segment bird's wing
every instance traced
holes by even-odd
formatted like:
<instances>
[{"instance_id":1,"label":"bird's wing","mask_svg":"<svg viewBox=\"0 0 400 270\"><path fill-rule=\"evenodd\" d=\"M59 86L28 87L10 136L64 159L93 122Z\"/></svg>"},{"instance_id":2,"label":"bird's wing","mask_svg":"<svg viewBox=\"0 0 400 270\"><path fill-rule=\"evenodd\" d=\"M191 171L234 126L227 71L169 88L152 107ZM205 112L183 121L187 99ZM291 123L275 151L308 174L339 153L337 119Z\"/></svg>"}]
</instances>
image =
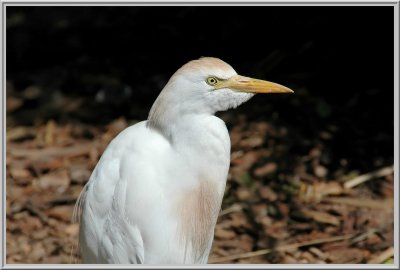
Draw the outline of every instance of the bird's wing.
<instances>
[{"instance_id":1,"label":"bird's wing","mask_svg":"<svg viewBox=\"0 0 400 270\"><path fill-rule=\"evenodd\" d=\"M148 194L157 194L157 186L147 181L145 173L153 174L151 168L140 168L140 162L151 163L151 159L166 143L162 136L146 128L145 122L141 122L123 131L112 141L103 154L84 189L79 197L76 207L75 220L80 216L80 247L84 263L142 263L144 258L143 233L146 229L144 225L139 223L139 219L131 220L126 213L133 210L142 213L146 210L144 206L139 204L155 199ZM127 205L127 195L128 185L135 186L142 191L151 186L153 193L141 192L141 196L135 193L133 205ZM150 196L145 198L142 196Z\"/></svg>"}]
</instances>

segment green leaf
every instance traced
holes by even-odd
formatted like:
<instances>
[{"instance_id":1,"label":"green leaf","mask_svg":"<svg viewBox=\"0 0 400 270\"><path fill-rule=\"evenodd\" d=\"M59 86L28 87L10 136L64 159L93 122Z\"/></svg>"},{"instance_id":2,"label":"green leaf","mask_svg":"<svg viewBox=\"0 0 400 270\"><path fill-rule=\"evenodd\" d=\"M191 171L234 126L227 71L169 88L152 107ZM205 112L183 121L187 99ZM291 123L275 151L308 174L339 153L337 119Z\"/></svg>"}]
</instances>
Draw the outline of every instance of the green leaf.
<instances>
[{"instance_id":1,"label":"green leaf","mask_svg":"<svg viewBox=\"0 0 400 270\"><path fill-rule=\"evenodd\" d=\"M323 118L326 118L330 116L332 112L332 109L330 105L323 100L321 99L317 101L317 105L316 109L319 116Z\"/></svg>"},{"instance_id":2,"label":"green leaf","mask_svg":"<svg viewBox=\"0 0 400 270\"><path fill-rule=\"evenodd\" d=\"M242 174L240 178L240 182L244 184L245 186L249 188L254 185L254 180L250 175L248 172L246 172Z\"/></svg>"},{"instance_id":3,"label":"green leaf","mask_svg":"<svg viewBox=\"0 0 400 270\"><path fill-rule=\"evenodd\" d=\"M394 264L394 258L392 257L383 262L383 264Z\"/></svg>"}]
</instances>

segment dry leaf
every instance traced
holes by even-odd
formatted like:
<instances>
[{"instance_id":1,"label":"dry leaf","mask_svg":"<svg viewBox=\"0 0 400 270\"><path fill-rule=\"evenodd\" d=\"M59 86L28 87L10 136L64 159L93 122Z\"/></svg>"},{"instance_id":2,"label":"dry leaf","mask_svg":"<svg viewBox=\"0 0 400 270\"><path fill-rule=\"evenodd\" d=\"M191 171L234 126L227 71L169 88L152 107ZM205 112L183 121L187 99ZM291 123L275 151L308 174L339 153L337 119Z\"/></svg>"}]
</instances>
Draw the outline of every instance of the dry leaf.
<instances>
[{"instance_id":1,"label":"dry leaf","mask_svg":"<svg viewBox=\"0 0 400 270\"><path fill-rule=\"evenodd\" d=\"M247 201L251 198L252 194L249 190L248 188L243 187L239 187L236 192L237 196L240 201Z\"/></svg>"},{"instance_id":2,"label":"dry leaf","mask_svg":"<svg viewBox=\"0 0 400 270\"><path fill-rule=\"evenodd\" d=\"M226 230L221 228L217 228L215 231L215 237L219 239L224 239L224 240L228 239L232 239L235 238L236 234L234 232L230 230Z\"/></svg>"},{"instance_id":3,"label":"dry leaf","mask_svg":"<svg viewBox=\"0 0 400 270\"><path fill-rule=\"evenodd\" d=\"M270 187L266 186L262 186L259 190L261 198L265 199L271 202L273 202L277 200L278 198L278 196Z\"/></svg>"},{"instance_id":4,"label":"dry leaf","mask_svg":"<svg viewBox=\"0 0 400 270\"><path fill-rule=\"evenodd\" d=\"M11 97L7 97L6 102L6 109L7 113L13 112L14 111L20 108L21 108L24 103L24 101L22 99L10 96Z\"/></svg>"},{"instance_id":5,"label":"dry leaf","mask_svg":"<svg viewBox=\"0 0 400 270\"><path fill-rule=\"evenodd\" d=\"M62 169L52 172L51 172L39 178L38 184L41 189L45 189L54 188L60 193L64 192L70 184L70 179L68 174L66 170Z\"/></svg>"},{"instance_id":6,"label":"dry leaf","mask_svg":"<svg viewBox=\"0 0 400 270\"><path fill-rule=\"evenodd\" d=\"M46 214L50 217L52 217L63 221L70 222L71 220L74 206L72 205L60 205L62 206L57 206L53 207L46 211Z\"/></svg>"}]
</instances>

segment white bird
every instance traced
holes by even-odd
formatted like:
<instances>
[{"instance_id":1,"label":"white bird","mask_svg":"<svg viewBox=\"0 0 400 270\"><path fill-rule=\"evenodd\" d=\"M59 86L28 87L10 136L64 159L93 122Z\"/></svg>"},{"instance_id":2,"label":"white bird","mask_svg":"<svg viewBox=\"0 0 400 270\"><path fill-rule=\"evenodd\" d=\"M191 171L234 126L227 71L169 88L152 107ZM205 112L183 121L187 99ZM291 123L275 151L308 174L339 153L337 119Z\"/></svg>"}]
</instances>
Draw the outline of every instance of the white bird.
<instances>
[{"instance_id":1,"label":"white bird","mask_svg":"<svg viewBox=\"0 0 400 270\"><path fill-rule=\"evenodd\" d=\"M125 129L108 145L79 197L76 207L77 215L80 215L80 246L83 263L143 264L206 264L214 236L214 229L220 209L225 187L230 161L230 138L225 123L213 114L236 107L250 99L256 93L293 93L290 89L276 83L239 76L230 65L217 58L204 57L185 64L171 77L151 108L148 119Z\"/></svg>"}]
</instances>

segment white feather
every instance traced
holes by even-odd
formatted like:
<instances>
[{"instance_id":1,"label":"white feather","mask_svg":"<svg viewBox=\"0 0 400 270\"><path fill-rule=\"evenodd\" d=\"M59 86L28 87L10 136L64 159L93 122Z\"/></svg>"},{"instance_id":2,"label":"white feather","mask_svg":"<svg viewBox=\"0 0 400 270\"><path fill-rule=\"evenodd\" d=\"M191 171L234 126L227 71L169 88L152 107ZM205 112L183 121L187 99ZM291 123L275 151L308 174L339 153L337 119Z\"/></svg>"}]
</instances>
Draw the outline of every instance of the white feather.
<instances>
[{"instance_id":1,"label":"white feather","mask_svg":"<svg viewBox=\"0 0 400 270\"><path fill-rule=\"evenodd\" d=\"M224 80L237 75L233 68L219 59L211 58L201 58L185 65L174 74L155 102L150 112L148 120L136 124L124 130L109 144L98 163L77 202L74 217L81 216L80 225L80 247L84 263L105 263L188 264L207 263L214 233L214 229L224 192L230 161L230 139L224 121L214 116L214 112L236 107L250 98L255 94L239 92L226 88L216 90L206 83L208 76L216 76Z\"/></svg>"}]
</instances>

